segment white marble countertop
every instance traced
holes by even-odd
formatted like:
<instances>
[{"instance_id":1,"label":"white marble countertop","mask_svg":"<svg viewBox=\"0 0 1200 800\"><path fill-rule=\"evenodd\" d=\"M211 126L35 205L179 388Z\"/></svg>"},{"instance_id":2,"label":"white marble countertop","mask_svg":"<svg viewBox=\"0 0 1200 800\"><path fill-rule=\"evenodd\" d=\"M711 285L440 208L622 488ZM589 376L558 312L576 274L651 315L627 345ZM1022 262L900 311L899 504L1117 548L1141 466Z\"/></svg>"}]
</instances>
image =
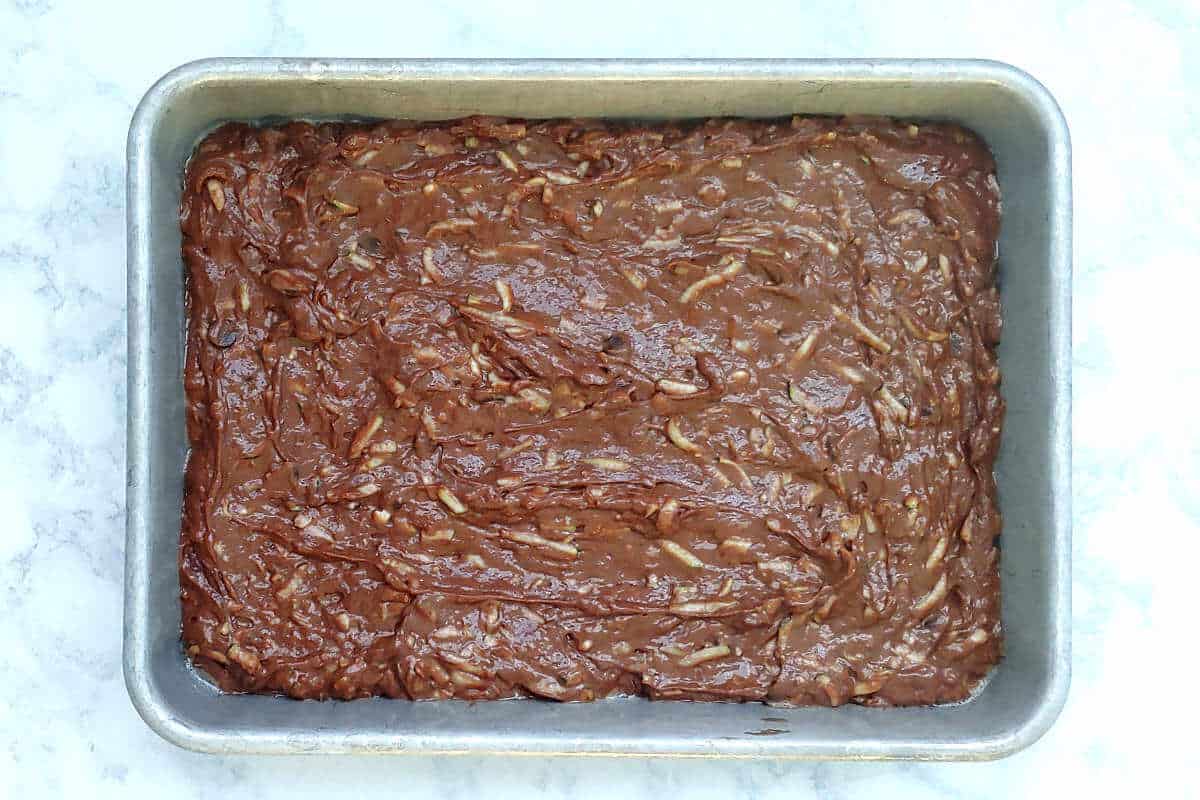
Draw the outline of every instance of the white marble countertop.
<instances>
[{"instance_id":1,"label":"white marble countertop","mask_svg":"<svg viewBox=\"0 0 1200 800\"><path fill-rule=\"evenodd\" d=\"M356 795L375 790L447 797L857 797L861 796L999 798L1051 795L1122 796L1151 787L1146 770L1159 770L1165 797L1200 782L1178 711L1191 691L1196 572L1200 550L1200 424L1195 292L1200 292L1200 103L1200 6L1164 2L961 2L916 21L914 4L843 2L818 13L791 2L721 4L723 15L689 19L693 4L612 1L560 11L538 2L433 2L367 14L355 4L205 1L203 13L185 15L165 2L116 4L63 0L18 0L0 5L0 505L4 510L0 546L0 797L81 796L332 796L349 780ZM125 373L124 138L134 105L156 77L184 61L213 55L403 56L963 56L1007 60L1038 76L1060 100L1072 129L1075 156L1074 679L1065 712L1047 736L1022 754L990 764L867 764L417 757L381 758L217 758L184 752L158 739L138 718L125 694L120 663L123 558Z\"/></svg>"}]
</instances>

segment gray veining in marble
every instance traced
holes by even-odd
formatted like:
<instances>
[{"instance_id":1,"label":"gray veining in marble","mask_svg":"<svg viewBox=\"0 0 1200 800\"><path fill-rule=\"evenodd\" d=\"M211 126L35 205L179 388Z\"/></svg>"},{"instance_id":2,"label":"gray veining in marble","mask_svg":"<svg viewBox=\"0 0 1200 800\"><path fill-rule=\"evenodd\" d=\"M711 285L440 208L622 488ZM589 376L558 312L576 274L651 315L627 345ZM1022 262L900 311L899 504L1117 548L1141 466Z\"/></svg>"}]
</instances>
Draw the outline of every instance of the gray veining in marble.
<instances>
[{"instance_id":1,"label":"gray veining in marble","mask_svg":"<svg viewBox=\"0 0 1200 800\"><path fill-rule=\"evenodd\" d=\"M19 0L0 5L0 580L0 797L152 797L168 791L185 796L337 796L339 783L352 779L355 794L377 791L456 798L575 797L949 797L1126 796L1136 791L1179 797L1200 783L1186 724L1195 658L1195 573L1200 562L1200 419L1196 297L1200 289L1200 7L1194 2L959 2L953 7L879 2L719 4L722 14L686 15L701 3L615 1L598 4L475 2L391 4L367 14L348 4L209 1L195 18L168 1L116 4L63 0ZM123 142L132 108L153 79L183 61L216 55L431 56L958 56L1007 60L1035 74L1058 96L1072 128L1076 175L1074 679L1062 719L1041 742L1016 757L985 765L846 764L556 759L221 759L182 752L156 738L138 719L125 695L119 663L123 521L125 320Z\"/></svg>"}]
</instances>

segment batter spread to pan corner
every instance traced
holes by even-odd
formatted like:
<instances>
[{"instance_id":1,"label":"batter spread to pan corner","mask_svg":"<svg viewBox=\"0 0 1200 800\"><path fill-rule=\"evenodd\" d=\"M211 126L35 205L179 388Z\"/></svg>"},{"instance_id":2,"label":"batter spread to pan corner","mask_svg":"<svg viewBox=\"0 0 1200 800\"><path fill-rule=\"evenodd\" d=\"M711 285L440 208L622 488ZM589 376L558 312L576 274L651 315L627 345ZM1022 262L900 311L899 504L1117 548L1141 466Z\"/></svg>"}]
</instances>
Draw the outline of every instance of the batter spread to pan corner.
<instances>
[{"instance_id":1,"label":"batter spread to pan corner","mask_svg":"<svg viewBox=\"0 0 1200 800\"><path fill-rule=\"evenodd\" d=\"M184 647L226 691L279 692L295 697L544 698L581 701L629 692L660 698L759 700L783 704L921 704L964 699L1001 654L994 461L1003 413L995 351L1000 332L995 250L1000 204L992 157L977 136L951 125L801 117L788 120L657 124L469 119L433 124L224 126L202 141L186 172L181 218L188 276L187 420L190 443L180 552Z\"/></svg>"}]
</instances>

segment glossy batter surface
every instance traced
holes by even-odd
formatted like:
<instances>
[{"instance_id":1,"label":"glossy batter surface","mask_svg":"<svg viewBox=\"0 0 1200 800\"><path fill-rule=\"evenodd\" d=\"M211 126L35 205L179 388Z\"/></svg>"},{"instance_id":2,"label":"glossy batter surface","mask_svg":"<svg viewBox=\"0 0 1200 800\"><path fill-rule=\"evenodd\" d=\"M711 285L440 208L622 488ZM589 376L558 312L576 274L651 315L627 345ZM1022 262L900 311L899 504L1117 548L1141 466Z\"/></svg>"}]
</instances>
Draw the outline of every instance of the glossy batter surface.
<instances>
[{"instance_id":1,"label":"glossy batter surface","mask_svg":"<svg viewBox=\"0 0 1200 800\"><path fill-rule=\"evenodd\" d=\"M804 118L640 126L581 121L534 123L477 118L437 124L225 126L202 141L187 170L181 218L189 280L186 384L190 445L180 553L184 646L226 691L282 692L294 697L545 698L583 701L623 692L666 698L762 700L781 704L916 704L963 699L1001 654L994 463L1003 412L995 354L1001 322L994 273L1000 197L987 147L964 129L867 119Z\"/></svg>"}]
</instances>

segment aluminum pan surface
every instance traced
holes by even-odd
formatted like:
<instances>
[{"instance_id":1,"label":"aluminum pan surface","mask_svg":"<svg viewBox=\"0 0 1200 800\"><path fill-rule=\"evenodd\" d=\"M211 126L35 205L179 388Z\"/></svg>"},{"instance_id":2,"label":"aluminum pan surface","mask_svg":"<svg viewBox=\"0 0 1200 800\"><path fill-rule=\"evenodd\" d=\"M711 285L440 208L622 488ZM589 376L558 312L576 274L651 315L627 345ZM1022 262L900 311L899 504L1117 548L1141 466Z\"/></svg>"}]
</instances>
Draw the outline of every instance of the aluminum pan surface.
<instances>
[{"instance_id":1,"label":"aluminum pan surface","mask_svg":"<svg viewBox=\"0 0 1200 800\"><path fill-rule=\"evenodd\" d=\"M169 73L149 91L133 117L128 140L128 238L129 388L125 638L124 673L133 704L153 729L177 745L209 752L419 752L837 758L986 759L1007 755L1035 741L1058 716L1069 682L1070 571L1070 147L1065 121L1050 95L1026 73L996 62L884 60L578 61L438 61L249 59L197 61ZM177 214L183 165L199 137L217 123L232 119L384 117L434 119L471 113L523 116L694 117L711 115L776 116L794 113L863 113L956 120L980 132L995 152L1004 199L1000 281L1006 322L1000 357L1009 411L997 471L1004 526L1001 564L1007 655L978 696L963 705L908 709L776 709L757 704L659 702L631 698L568 706L537 701L412 703L386 700L299 702L273 697L219 695L189 667L179 644L177 549L185 442L182 382L183 276Z\"/></svg>"}]
</instances>

